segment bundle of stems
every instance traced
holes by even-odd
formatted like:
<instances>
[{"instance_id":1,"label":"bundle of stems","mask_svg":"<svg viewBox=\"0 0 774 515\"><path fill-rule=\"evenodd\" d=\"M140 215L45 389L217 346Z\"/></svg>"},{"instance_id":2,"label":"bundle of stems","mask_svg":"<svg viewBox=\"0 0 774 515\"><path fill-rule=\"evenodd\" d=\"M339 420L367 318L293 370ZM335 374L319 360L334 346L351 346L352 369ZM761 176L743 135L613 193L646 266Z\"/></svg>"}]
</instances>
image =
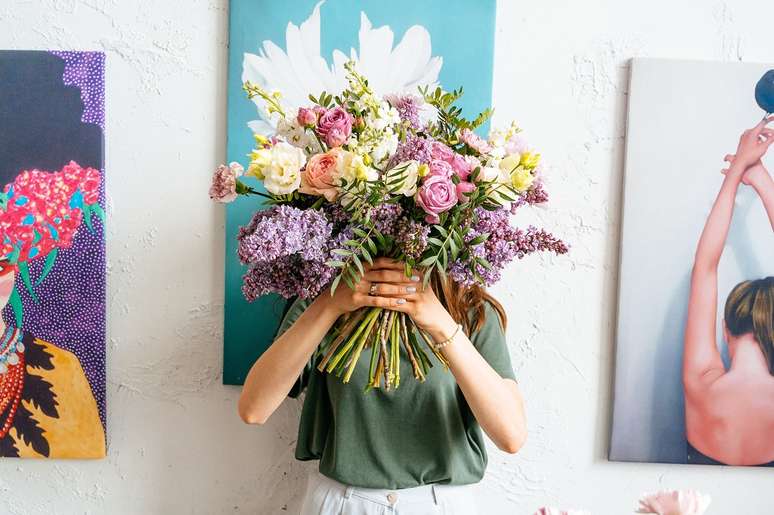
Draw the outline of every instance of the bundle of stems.
<instances>
[{"instance_id":1,"label":"bundle of stems","mask_svg":"<svg viewBox=\"0 0 774 515\"><path fill-rule=\"evenodd\" d=\"M418 328L412 320L404 313L378 308L360 308L339 321L334 332L335 336L320 353L325 353L317 366L318 371L332 373L341 378L344 383L348 383L363 352L370 349L369 379L365 387L366 391L376 388L390 389L399 387L400 379L401 343L410 362L415 379L424 382L429 371L433 364L420 340L447 370L449 365L445 356L432 345L430 336Z\"/></svg>"}]
</instances>

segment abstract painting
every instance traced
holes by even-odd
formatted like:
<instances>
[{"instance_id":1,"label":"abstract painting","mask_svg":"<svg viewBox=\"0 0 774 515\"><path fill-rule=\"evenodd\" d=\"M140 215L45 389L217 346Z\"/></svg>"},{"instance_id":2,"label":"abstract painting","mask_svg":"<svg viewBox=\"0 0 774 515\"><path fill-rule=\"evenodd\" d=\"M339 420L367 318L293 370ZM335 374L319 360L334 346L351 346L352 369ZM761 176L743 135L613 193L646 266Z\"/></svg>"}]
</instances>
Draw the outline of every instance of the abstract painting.
<instances>
[{"instance_id":1,"label":"abstract painting","mask_svg":"<svg viewBox=\"0 0 774 515\"><path fill-rule=\"evenodd\" d=\"M774 144L765 152L768 131L762 121L767 110L760 81L772 64L699 62L636 58L632 63L629 96L621 250L613 424L610 459L620 461L728 465L774 465L774 444L769 429L774 418L774 260Z\"/></svg>"},{"instance_id":2,"label":"abstract painting","mask_svg":"<svg viewBox=\"0 0 774 515\"><path fill-rule=\"evenodd\" d=\"M344 62L353 59L359 71L368 77L370 86L378 93L417 93L420 86L456 87L461 77L465 78L466 89L460 103L466 116L475 115L491 104L495 10L495 0L471 2L460 0L397 0L392 2L344 0L273 2L269 0L231 0L228 90L228 161L242 161L254 146L253 133L270 133L273 128L254 103L247 98L241 86L247 79L271 91L281 90L288 105L307 103L307 92L335 93L345 87ZM267 295L249 304L241 293L242 276L246 271L237 258L237 233L250 219L255 209L255 199L243 197L227 205L225 243L224 384L242 384L250 367L273 340L286 304L279 296ZM459 44L458 34L466 34L465 45ZM257 180L249 186L261 189Z\"/></svg>"},{"instance_id":3,"label":"abstract painting","mask_svg":"<svg viewBox=\"0 0 774 515\"><path fill-rule=\"evenodd\" d=\"M55 51L0 51L0 304L3 308L0 323L0 457L43 458L100 458L105 456L105 295L104 66L105 55L99 52Z\"/></svg>"}]
</instances>

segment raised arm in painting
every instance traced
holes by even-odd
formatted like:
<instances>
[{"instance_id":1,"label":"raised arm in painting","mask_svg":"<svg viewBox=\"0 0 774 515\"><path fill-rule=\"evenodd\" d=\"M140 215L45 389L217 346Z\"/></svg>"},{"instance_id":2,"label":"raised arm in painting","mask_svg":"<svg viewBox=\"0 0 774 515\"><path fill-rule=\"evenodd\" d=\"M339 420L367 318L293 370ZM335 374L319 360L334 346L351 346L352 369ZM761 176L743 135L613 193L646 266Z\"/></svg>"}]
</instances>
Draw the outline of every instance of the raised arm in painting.
<instances>
[{"instance_id":1,"label":"raised arm in painting","mask_svg":"<svg viewBox=\"0 0 774 515\"><path fill-rule=\"evenodd\" d=\"M730 166L724 173L725 178L708 217L697 247L692 274L684 343L683 380L687 391L695 391L711 383L724 374L724 366L716 345L717 275L718 266L731 222L736 194L745 172L753 165L759 161L772 141L770 131L765 127L769 120L765 119L755 127L743 132L735 155L729 156Z\"/></svg>"}]
</instances>

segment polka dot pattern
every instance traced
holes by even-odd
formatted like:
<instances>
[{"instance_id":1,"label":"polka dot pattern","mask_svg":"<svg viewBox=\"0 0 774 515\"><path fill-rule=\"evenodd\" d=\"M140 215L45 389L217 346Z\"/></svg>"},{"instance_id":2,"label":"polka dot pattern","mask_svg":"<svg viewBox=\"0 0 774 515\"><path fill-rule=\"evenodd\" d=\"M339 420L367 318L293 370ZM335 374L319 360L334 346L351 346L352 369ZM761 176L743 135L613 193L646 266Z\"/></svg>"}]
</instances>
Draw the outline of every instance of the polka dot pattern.
<instances>
[{"instance_id":1,"label":"polka dot pattern","mask_svg":"<svg viewBox=\"0 0 774 515\"><path fill-rule=\"evenodd\" d=\"M17 279L17 288L23 303L23 330L75 354L83 368L97 403L103 426L106 422L106 388L105 365L106 341L106 262L104 228L98 217L92 214L92 231L83 222L75 234L71 247L60 249L54 266L41 284L33 286L39 302L31 298L21 281ZM98 124L104 131L104 54L97 52L63 52L53 52L66 62L63 82L80 88L84 107L81 122ZM45 263L45 258L29 260L30 274L34 284ZM104 170L100 170L99 205L105 208L105 189ZM10 305L1 312L7 324L16 324Z\"/></svg>"},{"instance_id":2,"label":"polka dot pattern","mask_svg":"<svg viewBox=\"0 0 774 515\"><path fill-rule=\"evenodd\" d=\"M104 108L104 69L105 55L101 52L57 51L50 52L65 60L65 70L63 74L63 81L65 85L78 87L81 92L81 98L84 104L84 109L81 120L85 123L94 123L104 130L104 121L105 117Z\"/></svg>"}]
</instances>

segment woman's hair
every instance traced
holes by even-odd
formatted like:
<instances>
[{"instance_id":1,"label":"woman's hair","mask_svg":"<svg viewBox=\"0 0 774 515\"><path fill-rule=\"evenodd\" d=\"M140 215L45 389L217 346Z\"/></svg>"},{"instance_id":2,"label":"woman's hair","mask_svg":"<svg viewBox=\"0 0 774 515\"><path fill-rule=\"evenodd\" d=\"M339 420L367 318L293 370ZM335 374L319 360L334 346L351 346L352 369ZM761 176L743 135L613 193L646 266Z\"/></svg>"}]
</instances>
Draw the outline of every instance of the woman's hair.
<instances>
[{"instance_id":1,"label":"woman's hair","mask_svg":"<svg viewBox=\"0 0 774 515\"><path fill-rule=\"evenodd\" d=\"M725 307L725 322L728 332L734 336L752 333L768 362L770 372L774 375L774 276L766 278L743 282L734 287L727 299Z\"/></svg>"},{"instance_id":2,"label":"woman's hair","mask_svg":"<svg viewBox=\"0 0 774 515\"><path fill-rule=\"evenodd\" d=\"M477 285L469 286L461 286L447 277L442 276L434 270L431 279L431 286L441 302L453 318L463 326L463 331L469 335L481 329L486 319L485 304L489 303L497 314L502 330L506 330L507 320L504 307L482 287Z\"/></svg>"}]
</instances>

